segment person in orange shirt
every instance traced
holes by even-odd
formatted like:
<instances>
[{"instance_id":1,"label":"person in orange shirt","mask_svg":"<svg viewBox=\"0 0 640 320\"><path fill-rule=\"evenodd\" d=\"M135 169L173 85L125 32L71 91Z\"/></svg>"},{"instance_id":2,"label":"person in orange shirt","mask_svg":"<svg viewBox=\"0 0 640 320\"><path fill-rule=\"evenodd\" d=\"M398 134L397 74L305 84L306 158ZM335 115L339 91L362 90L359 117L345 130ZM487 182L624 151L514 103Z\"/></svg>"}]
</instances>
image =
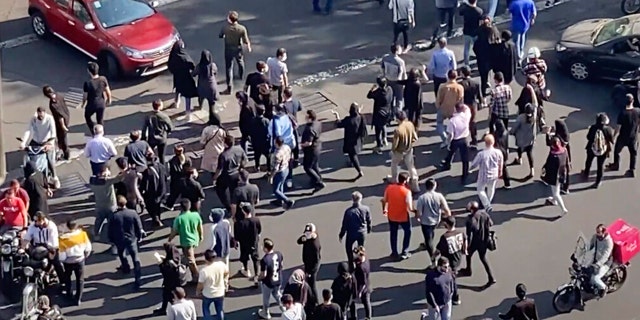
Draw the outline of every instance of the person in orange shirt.
<instances>
[{"instance_id":1,"label":"person in orange shirt","mask_svg":"<svg viewBox=\"0 0 640 320\"><path fill-rule=\"evenodd\" d=\"M10 188L5 193L5 197L0 202L0 216L2 219L2 223L0 227L0 235L11 229L18 229L20 230L28 226L29 220L25 204L22 199L16 196L15 189Z\"/></svg>"},{"instance_id":2,"label":"person in orange shirt","mask_svg":"<svg viewBox=\"0 0 640 320\"><path fill-rule=\"evenodd\" d=\"M414 212L413 205L412 193L407 184L410 177L407 172L403 172L398 175L397 183L388 185L385 191L383 199L381 200L383 213L388 219L389 223L390 235L391 257L395 259L399 257L404 260L409 258L411 254L408 251L411 235L411 221L410 214ZM399 227L402 227L404 236L403 240L401 257L398 254L397 247L398 231Z\"/></svg>"}]
</instances>

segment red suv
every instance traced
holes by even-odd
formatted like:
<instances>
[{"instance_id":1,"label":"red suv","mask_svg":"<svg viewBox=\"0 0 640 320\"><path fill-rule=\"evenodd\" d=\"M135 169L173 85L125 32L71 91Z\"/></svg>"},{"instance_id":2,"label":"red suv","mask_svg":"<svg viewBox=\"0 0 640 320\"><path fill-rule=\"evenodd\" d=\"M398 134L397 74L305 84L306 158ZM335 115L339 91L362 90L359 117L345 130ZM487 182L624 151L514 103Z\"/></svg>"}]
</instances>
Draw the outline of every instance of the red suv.
<instances>
[{"instance_id":1,"label":"red suv","mask_svg":"<svg viewBox=\"0 0 640 320\"><path fill-rule=\"evenodd\" d=\"M101 73L109 78L116 78L120 76L147 76L159 73L167 69L168 56L174 42L179 39L180 35L171 22L154 8L156 1L149 3L143 0L29 0L29 12L34 32L38 37L43 38L53 35L63 40L99 63Z\"/></svg>"}]
</instances>

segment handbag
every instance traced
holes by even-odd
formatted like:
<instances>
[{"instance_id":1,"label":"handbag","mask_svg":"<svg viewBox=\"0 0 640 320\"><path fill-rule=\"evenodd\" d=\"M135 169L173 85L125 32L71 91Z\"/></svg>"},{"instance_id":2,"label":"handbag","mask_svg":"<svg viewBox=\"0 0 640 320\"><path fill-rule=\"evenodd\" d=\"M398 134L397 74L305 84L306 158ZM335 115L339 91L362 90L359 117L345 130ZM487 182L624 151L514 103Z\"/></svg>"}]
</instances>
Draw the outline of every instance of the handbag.
<instances>
[{"instance_id":1,"label":"handbag","mask_svg":"<svg viewBox=\"0 0 640 320\"><path fill-rule=\"evenodd\" d=\"M491 251L495 251L497 248L497 238L495 234L495 231L489 231L489 236L487 240L487 249Z\"/></svg>"},{"instance_id":2,"label":"handbag","mask_svg":"<svg viewBox=\"0 0 640 320\"><path fill-rule=\"evenodd\" d=\"M403 19L399 18L398 8L399 10L398 1L399 0L394 0L395 12L396 18L397 16L396 25L399 27L403 29L407 29L409 26L409 20L407 19Z\"/></svg>"}]
</instances>

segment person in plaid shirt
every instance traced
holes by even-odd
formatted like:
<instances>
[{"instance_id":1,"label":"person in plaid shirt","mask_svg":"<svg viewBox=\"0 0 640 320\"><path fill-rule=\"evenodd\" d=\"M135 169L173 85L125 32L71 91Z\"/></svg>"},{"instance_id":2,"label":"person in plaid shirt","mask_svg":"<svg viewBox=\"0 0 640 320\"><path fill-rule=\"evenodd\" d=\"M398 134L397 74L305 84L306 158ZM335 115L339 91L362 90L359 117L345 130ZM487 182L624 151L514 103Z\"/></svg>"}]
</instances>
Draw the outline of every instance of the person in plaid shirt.
<instances>
[{"instance_id":1,"label":"person in plaid shirt","mask_svg":"<svg viewBox=\"0 0 640 320\"><path fill-rule=\"evenodd\" d=\"M490 116L489 128L492 135L495 130L495 123L498 121L502 121L507 129L508 127L509 112L508 105L512 98L512 90L510 86L504 83L504 76L502 72L497 72L494 76L494 80L497 86L491 91Z\"/></svg>"},{"instance_id":2,"label":"person in plaid shirt","mask_svg":"<svg viewBox=\"0 0 640 320\"><path fill-rule=\"evenodd\" d=\"M548 69L546 62L541 57L540 51L537 47L533 47L529 49L527 57L527 62L523 69L523 73L528 76L532 76L538 81L535 83L543 94L545 99L551 94L546 88L546 82L545 75Z\"/></svg>"},{"instance_id":3,"label":"person in plaid shirt","mask_svg":"<svg viewBox=\"0 0 640 320\"><path fill-rule=\"evenodd\" d=\"M271 179L276 199L271 203L278 205L282 205L285 210L291 209L295 201L289 199L284 193L285 182L290 170L291 170L290 165L293 157L291 149L279 135L274 141L276 149L271 158L271 168L272 166Z\"/></svg>"}]
</instances>

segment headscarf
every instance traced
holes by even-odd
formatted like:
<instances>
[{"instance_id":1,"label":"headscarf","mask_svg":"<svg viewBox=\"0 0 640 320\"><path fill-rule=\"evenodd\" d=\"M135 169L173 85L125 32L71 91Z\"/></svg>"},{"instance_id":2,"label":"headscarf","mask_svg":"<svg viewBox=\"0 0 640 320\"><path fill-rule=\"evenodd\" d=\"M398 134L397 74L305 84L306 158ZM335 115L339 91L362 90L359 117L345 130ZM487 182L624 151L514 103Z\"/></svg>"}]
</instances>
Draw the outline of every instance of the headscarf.
<instances>
[{"instance_id":1,"label":"headscarf","mask_svg":"<svg viewBox=\"0 0 640 320\"><path fill-rule=\"evenodd\" d=\"M24 165L23 169L24 173L24 178L27 179L37 171L36 168L37 167L35 161L29 161Z\"/></svg>"},{"instance_id":2,"label":"headscarf","mask_svg":"<svg viewBox=\"0 0 640 320\"><path fill-rule=\"evenodd\" d=\"M301 269L296 269L292 274L289 279L288 283L291 284L296 284L303 285L305 282L306 277L306 273Z\"/></svg>"},{"instance_id":3,"label":"headscarf","mask_svg":"<svg viewBox=\"0 0 640 320\"><path fill-rule=\"evenodd\" d=\"M199 71L198 76L203 78L208 79L214 76L213 71L212 64L213 66L213 58L211 52L208 50L202 50L201 55L201 57L199 63Z\"/></svg>"},{"instance_id":4,"label":"headscarf","mask_svg":"<svg viewBox=\"0 0 640 320\"><path fill-rule=\"evenodd\" d=\"M568 144L570 140L570 135L569 130L564 120L558 119L559 120L555 120L555 135L561 139L561 140L564 144Z\"/></svg>"},{"instance_id":5,"label":"headscarf","mask_svg":"<svg viewBox=\"0 0 640 320\"><path fill-rule=\"evenodd\" d=\"M189 55L184 48L184 43L180 40L175 42L170 52L169 56L168 65L168 69L173 73L178 72L182 68L189 62L193 63L193 59Z\"/></svg>"},{"instance_id":6,"label":"headscarf","mask_svg":"<svg viewBox=\"0 0 640 320\"><path fill-rule=\"evenodd\" d=\"M359 114L359 105L357 103L353 103L350 105L349 112L349 116L354 117L358 116Z\"/></svg>"},{"instance_id":7,"label":"headscarf","mask_svg":"<svg viewBox=\"0 0 640 320\"><path fill-rule=\"evenodd\" d=\"M209 218L211 222L215 223L219 223L227 213L226 209L222 208L214 208L212 209L211 209Z\"/></svg>"},{"instance_id":8,"label":"headscarf","mask_svg":"<svg viewBox=\"0 0 640 320\"><path fill-rule=\"evenodd\" d=\"M345 262L341 262L343 263L339 263L337 267L338 274L347 279L351 277L351 273L349 271L348 264Z\"/></svg>"},{"instance_id":9,"label":"headscarf","mask_svg":"<svg viewBox=\"0 0 640 320\"><path fill-rule=\"evenodd\" d=\"M552 141L550 148L550 152L555 155L561 154L565 152L566 150L564 146L563 147L562 139L558 138L560 137L554 136L556 137L553 137L551 141ZM560 143L555 144L557 143L554 142L559 141Z\"/></svg>"}]
</instances>

